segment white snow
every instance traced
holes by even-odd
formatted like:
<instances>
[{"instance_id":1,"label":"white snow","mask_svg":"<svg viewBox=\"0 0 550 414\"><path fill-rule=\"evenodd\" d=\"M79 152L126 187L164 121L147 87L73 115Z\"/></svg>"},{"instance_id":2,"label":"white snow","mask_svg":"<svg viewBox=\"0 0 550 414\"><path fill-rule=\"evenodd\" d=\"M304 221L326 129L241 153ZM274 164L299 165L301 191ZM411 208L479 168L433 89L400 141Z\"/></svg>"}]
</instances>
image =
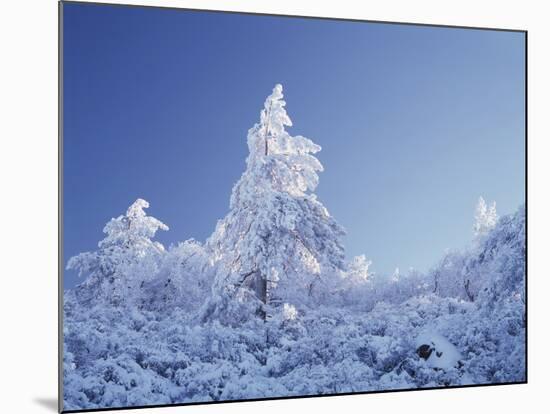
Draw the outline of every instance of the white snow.
<instances>
[{"instance_id":1,"label":"white snow","mask_svg":"<svg viewBox=\"0 0 550 414\"><path fill-rule=\"evenodd\" d=\"M416 339L416 346L419 347L424 344L428 345L433 349L427 361L428 365L434 368L449 370L458 366L458 362L463 358L458 350L452 343L439 333L432 331L427 331L420 334Z\"/></svg>"}]
</instances>

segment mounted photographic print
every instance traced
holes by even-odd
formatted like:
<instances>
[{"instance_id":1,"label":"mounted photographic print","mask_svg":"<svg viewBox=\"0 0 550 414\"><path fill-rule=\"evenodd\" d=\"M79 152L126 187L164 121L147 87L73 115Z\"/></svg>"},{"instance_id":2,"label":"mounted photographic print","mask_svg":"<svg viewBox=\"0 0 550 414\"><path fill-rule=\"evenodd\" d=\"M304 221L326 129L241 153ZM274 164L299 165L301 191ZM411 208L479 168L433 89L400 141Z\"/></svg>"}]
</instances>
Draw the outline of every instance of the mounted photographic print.
<instances>
[{"instance_id":1,"label":"mounted photographic print","mask_svg":"<svg viewBox=\"0 0 550 414\"><path fill-rule=\"evenodd\" d=\"M61 2L60 17L60 410L65 412L503 384L526 383L526 31L519 31L73 2Z\"/></svg>"}]
</instances>

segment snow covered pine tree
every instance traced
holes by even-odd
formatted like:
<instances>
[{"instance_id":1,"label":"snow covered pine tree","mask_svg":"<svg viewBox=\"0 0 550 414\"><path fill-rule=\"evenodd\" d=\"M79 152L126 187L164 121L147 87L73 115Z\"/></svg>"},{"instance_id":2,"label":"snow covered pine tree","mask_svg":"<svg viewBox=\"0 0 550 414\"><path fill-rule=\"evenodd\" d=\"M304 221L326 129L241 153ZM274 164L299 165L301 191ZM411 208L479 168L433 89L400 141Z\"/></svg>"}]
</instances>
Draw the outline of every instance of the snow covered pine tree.
<instances>
[{"instance_id":1,"label":"snow covered pine tree","mask_svg":"<svg viewBox=\"0 0 550 414\"><path fill-rule=\"evenodd\" d=\"M318 184L318 172L324 170L321 164L313 155L322 149L304 136L290 136L284 127L293 125L286 112L281 85L277 84L265 101L260 121L248 131L249 153L246 170L233 188L230 204L230 210L226 217L218 222L216 229L206 245L218 267L213 289L213 296L206 306L204 317L208 318L215 315L217 319L225 319L234 323L252 313L264 318L287 301L299 307L320 301L344 266L344 252L340 239L344 234L343 228L334 220L312 192Z\"/></svg>"},{"instance_id":2,"label":"snow covered pine tree","mask_svg":"<svg viewBox=\"0 0 550 414\"><path fill-rule=\"evenodd\" d=\"M488 207L483 197L480 195L476 209L475 217L474 230L474 235L477 237L481 237L488 233L492 228L494 228L498 220L498 215L496 209L496 202L493 202L490 207Z\"/></svg>"},{"instance_id":3,"label":"snow covered pine tree","mask_svg":"<svg viewBox=\"0 0 550 414\"><path fill-rule=\"evenodd\" d=\"M73 269L78 270L80 276L87 275L87 279L75 288L74 292L78 301L83 304L96 304L103 303L117 306L135 299L141 283L151 279L157 273L160 255L165 252L161 243L151 241L158 229L168 230L168 226L155 218L146 215L143 209L149 207L149 203L142 199L137 199L128 209L126 214L110 220L102 231L108 235L98 243L99 251L81 253L69 259L66 269Z\"/></svg>"}]
</instances>

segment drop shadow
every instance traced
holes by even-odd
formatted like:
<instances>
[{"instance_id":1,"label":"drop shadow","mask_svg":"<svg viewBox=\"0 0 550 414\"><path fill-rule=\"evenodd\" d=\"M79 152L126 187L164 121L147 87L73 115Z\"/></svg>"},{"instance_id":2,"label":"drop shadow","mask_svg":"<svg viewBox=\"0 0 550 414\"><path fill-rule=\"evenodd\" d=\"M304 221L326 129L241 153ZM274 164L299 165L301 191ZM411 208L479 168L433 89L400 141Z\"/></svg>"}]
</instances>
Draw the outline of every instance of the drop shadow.
<instances>
[{"instance_id":1,"label":"drop shadow","mask_svg":"<svg viewBox=\"0 0 550 414\"><path fill-rule=\"evenodd\" d=\"M58 412L58 402L57 398L34 398L34 402L39 405L43 407L48 409L50 411L54 412Z\"/></svg>"}]
</instances>

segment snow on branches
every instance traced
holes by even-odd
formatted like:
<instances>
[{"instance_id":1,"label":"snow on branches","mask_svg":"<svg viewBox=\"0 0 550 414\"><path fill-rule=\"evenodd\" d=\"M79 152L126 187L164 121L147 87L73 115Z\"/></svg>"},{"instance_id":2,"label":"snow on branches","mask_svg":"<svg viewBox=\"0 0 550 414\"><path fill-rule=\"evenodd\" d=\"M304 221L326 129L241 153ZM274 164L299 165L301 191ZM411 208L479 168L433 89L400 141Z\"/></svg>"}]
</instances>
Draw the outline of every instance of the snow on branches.
<instances>
[{"instance_id":1,"label":"snow on branches","mask_svg":"<svg viewBox=\"0 0 550 414\"><path fill-rule=\"evenodd\" d=\"M70 258L67 264L67 269L76 269L80 275L86 274L88 278L78 286L75 292L82 301L89 302L102 302L118 305L125 303L132 303L142 282L151 280L158 271L159 260L164 251L162 244L151 240L159 229L168 231L168 226L157 219L146 215L143 209L149 207L148 202L142 199L137 199L128 209L126 214L110 220L102 230L107 236L98 243L99 250L92 252L86 252Z\"/></svg>"},{"instance_id":2,"label":"snow on branches","mask_svg":"<svg viewBox=\"0 0 550 414\"><path fill-rule=\"evenodd\" d=\"M474 235L477 237L481 237L488 233L488 231L495 227L498 220L498 217L496 209L496 202L492 201L494 202L488 207L483 197L480 196L476 207L474 229Z\"/></svg>"},{"instance_id":3,"label":"snow on branches","mask_svg":"<svg viewBox=\"0 0 550 414\"><path fill-rule=\"evenodd\" d=\"M293 125L285 109L281 84L276 86L266 100L260 115L260 121L248 131L249 154L245 171L233 189L229 214L218 223L216 230L207 243L217 261L218 270L214 290L217 295L229 295L241 301L245 297L258 301L259 313L265 317L271 306L280 306L283 302L300 303L318 300L344 266L344 251L340 240L345 231L333 218L312 192L318 184L318 172L322 171L322 165L314 155L322 148L303 136L290 136L284 127Z\"/></svg>"}]
</instances>

